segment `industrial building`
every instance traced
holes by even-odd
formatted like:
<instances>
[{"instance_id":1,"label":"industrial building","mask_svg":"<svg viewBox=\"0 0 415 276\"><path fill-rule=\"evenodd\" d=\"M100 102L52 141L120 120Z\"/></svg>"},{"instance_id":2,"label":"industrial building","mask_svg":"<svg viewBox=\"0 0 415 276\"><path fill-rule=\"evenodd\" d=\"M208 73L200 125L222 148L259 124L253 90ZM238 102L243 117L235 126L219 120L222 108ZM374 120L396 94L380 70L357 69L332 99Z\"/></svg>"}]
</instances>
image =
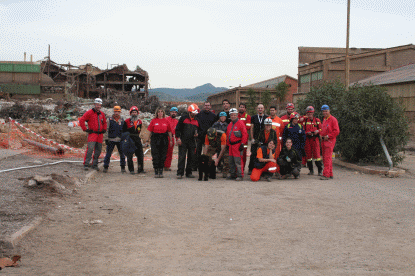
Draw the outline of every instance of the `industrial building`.
<instances>
[{"instance_id":1,"label":"industrial building","mask_svg":"<svg viewBox=\"0 0 415 276\"><path fill-rule=\"evenodd\" d=\"M218 111L222 110L222 102L225 98L230 101L231 107L238 107L240 103L248 103L248 90L253 89L256 94L257 103L261 103L262 96L265 91L269 91L271 95L275 95L276 91L275 87L281 82L287 83L289 87L286 98L286 101L292 101L292 96L297 90L297 79L294 78L287 75L283 75L278 77L266 80L252 84L242 87L237 87L215 94L208 97L207 99L211 104L213 110Z\"/></svg>"},{"instance_id":2,"label":"industrial building","mask_svg":"<svg viewBox=\"0 0 415 276\"><path fill-rule=\"evenodd\" d=\"M387 88L388 94L393 98L400 101L404 106L406 115L413 121L415 118L415 63L405 66L383 73L358 81L357 84L366 85L370 85L370 84L382 86Z\"/></svg>"},{"instance_id":3,"label":"industrial building","mask_svg":"<svg viewBox=\"0 0 415 276\"><path fill-rule=\"evenodd\" d=\"M345 83L345 48L329 48L299 47L298 88L298 92L294 94L293 101L295 102L309 92L311 87L316 86L325 81L333 81L338 80ZM349 53L350 65L350 84L376 75L385 72L413 63L415 63L415 46L411 44L407 45L383 49L377 49L367 48L361 49L351 48Z\"/></svg>"}]
</instances>

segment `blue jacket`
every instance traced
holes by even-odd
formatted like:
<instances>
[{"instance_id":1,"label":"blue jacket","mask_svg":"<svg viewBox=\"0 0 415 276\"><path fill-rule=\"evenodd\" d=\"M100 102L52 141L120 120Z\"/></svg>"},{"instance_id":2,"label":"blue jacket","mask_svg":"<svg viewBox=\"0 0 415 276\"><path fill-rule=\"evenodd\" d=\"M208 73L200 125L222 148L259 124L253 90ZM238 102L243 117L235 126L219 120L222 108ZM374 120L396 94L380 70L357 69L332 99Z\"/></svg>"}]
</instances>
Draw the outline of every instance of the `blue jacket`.
<instances>
[{"instance_id":1,"label":"blue jacket","mask_svg":"<svg viewBox=\"0 0 415 276\"><path fill-rule=\"evenodd\" d=\"M300 124L293 126L290 122L285 128L283 134L283 146L284 148L287 138L291 138L293 142L293 147L299 154L301 159L304 154L304 151L306 136L305 132L303 128Z\"/></svg>"},{"instance_id":2,"label":"blue jacket","mask_svg":"<svg viewBox=\"0 0 415 276\"><path fill-rule=\"evenodd\" d=\"M124 121L121 117L117 123L114 119L114 118L110 117L108 121L109 122L108 127L108 137L110 141L115 141L119 142L121 139L122 130L124 123ZM115 138L120 138L118 139L113 139Z\"/></svg>"}]
</instances>

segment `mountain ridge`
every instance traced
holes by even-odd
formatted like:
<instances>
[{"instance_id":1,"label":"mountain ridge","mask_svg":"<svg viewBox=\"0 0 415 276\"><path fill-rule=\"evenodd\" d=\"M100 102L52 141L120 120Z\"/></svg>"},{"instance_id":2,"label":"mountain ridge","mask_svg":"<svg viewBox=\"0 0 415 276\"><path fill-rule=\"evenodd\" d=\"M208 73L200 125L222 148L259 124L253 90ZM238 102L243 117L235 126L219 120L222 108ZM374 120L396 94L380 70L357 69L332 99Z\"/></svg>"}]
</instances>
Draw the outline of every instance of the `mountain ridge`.
<instances>
[{"instance_id":1,"label":"mountain ridge","mask_svg":"<svg viewBox=\"0 0 415 276\"><path fill-rule=\"evenodd\" d=\"M208 96L227 90L227 88L223 87L215 87L210 83L206 83L206 84L192 88L154 88L149 90L149 95L154 95L158 96L160 101L205 101Z\"/></svg>"}]
</instances>

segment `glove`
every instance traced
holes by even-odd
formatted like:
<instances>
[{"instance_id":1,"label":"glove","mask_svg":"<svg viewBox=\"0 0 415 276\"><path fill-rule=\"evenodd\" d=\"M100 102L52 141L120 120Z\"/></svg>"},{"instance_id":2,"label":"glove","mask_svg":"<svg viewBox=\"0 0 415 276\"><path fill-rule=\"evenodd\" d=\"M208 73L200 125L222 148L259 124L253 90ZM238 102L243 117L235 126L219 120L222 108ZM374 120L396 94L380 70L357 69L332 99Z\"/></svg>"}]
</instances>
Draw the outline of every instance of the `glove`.
<instances>
[{"instance_id":1,"label":"glove","mask_svg":"<svg viewBox=\"0 0 415 276\"><path fill-rule=\"evenodd\" d=\"M239 151L243 151L244 149L244 145L242 142L239 147Z\"/></svg>"},{"instance_id":2,"label":"glove","mask_svg":"<svg viewBox=\"0 0 415 276\"><path fill-rule=\"evenodd\" d=\"M93 130L89 129L88 129L84 132L87 132L89 134L93 133Z\"/></svg>"},{"instance_id":3,"label":"glove","mask_svg":"<svg viewBox=\"0 0 415 276\"><path fill-rule=\"evenodd\" d=\"M286 158L287 162L291 162L291 160L287 155Z\"/></svg>"},{"instance_id":4,"label":"glove","mask_svg":"<svg viewBox=\"0 0 415 276\"><path fill-rule=\"evenodd\" d=\"M255 139L252 139L251 142L251 144L255 144Z\"/></svg>"}]
</instances>

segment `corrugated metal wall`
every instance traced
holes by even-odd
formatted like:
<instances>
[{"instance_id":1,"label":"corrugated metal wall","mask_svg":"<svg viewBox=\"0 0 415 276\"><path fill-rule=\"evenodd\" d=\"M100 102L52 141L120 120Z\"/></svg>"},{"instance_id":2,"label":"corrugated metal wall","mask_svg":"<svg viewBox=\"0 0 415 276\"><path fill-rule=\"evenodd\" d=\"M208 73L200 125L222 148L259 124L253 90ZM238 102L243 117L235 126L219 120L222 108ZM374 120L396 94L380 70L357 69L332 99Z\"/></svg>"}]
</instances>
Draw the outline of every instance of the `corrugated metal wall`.
<instances>
[{"instance_id":1,"label":"corrugated metal wall","mask_svg":"<svg viewBox=\"0 0 415 276\"><path fill-rule=\"evenodd\" d=\"M40 86L41 85L31 85L13 84L0 84L0 92L12 94L40 94L41 91Z\"/></svg>"}]
</instances>

